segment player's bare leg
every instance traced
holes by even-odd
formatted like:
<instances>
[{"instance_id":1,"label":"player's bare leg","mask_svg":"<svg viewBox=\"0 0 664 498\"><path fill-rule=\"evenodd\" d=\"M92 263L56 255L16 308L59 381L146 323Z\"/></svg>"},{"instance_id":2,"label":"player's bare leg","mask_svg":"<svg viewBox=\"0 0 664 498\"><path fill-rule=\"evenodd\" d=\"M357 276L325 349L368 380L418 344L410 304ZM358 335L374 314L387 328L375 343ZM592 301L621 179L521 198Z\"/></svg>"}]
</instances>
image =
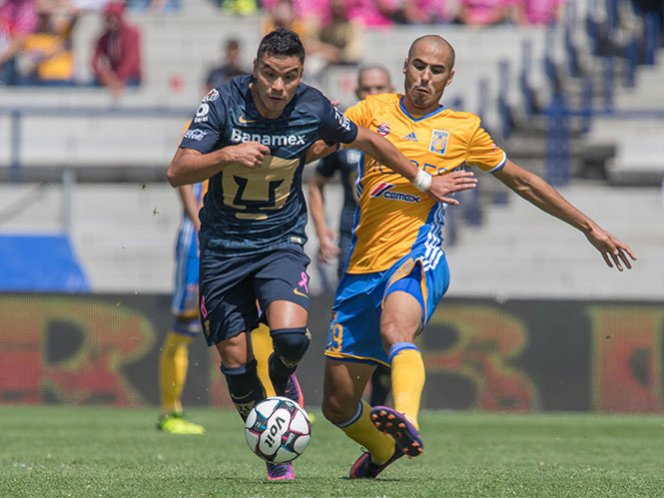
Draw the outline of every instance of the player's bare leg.
<instances>
[{"instance_id":1,"label":"player's bare leg","mask_svg":"<svg viewBox=\"0 0 664 498\"><path fill-rule=\"evenodd\" d=\"M324 395L322 409L326 418L345 432L349 437L368 450L361 455L352 466L350 472L350 478L374 478L386 467L403 454L396 446L392 438L376 429L370 418L370 406L361 399L366 385L374 369L373 365L327 359L325 366Z\"/></svg>"},{"instance_id":2,"label":"player's bare leg","mask_svg":"<svg viewBox=\"0 0 664 498\"><path fill-rule=\"evenodd\" d=\"M394 402L394 409L379 406L372 409L371 418L378 429L392 436L405 454L411 457L420 455L423 450L423 444L418 431L418 420L421 397L425 379L425 371L421 353L414 343L415 337L421 326L422 314L419 302L408 292L396 291L389 294L385 301L381 318L381 335L388 353L392 369L392 390Z\"/></svg>"}]
</instances>

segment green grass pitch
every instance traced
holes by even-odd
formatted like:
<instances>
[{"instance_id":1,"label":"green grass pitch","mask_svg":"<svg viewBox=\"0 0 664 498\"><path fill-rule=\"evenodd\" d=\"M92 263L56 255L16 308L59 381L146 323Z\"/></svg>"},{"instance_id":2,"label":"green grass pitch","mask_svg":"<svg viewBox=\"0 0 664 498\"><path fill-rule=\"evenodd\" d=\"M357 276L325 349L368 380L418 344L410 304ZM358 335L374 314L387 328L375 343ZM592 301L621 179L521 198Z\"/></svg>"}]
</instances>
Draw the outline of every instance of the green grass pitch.
<instances>
[{"instance_id":1,"label":"green grass pitch","mask_svg":"<svg viewBox=\"0 0 664 498\"><path fill-rule=\"evenodd\" d=\"M293 483L267 483L263 463L246 448L240 420L234 412L211 409L189 409L189 416L209 429L205 436L171 436L155 430L157 409L76 408L69 406L0 406L0 496L5 497L152 497L446 497L612 497L664 496L664 419L660 416L632 416L573 414L510 415L469 412L423 412L421 422L426 451L420 458L399 460L374 481L349 481L347 475L350 466L360 450L317 412L312 441L304 455L296 462L297 481Z\"/></svg>"}]
</instances>

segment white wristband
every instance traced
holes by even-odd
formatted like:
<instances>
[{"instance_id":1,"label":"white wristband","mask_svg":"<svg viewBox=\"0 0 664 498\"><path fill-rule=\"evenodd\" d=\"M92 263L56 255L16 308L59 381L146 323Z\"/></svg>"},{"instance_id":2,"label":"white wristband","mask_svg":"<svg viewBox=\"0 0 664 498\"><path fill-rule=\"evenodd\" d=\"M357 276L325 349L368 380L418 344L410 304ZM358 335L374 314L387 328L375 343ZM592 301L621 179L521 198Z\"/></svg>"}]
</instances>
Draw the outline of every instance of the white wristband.
<instances>
[{"instance_id":1,"label":"white wristband","mask_svg":"<svg viewBox=\"0 0 664 498\"><path fill-rule=\"evenodd\" d=\"M432 182L432 176L428 173L422 170L418 170L416 177L411 181L417 189L425 193L430 187Z\"/></svg>"}]
</instances>

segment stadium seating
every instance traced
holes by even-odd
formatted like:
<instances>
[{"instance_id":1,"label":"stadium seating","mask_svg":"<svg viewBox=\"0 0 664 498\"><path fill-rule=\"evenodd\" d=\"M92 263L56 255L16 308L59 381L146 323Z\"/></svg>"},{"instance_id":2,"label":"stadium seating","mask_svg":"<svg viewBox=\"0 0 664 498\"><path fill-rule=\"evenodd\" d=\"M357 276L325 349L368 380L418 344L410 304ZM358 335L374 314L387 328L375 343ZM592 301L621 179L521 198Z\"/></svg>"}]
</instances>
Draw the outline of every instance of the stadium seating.
<instances>
[{"instance_id":1,"label":"stadium seating","mask_svg":"<svg viewBox=\"0 0 664 498\"><path fill-rule=\"evenodd\" d=\"M186 0L180 12L155 15L148 12L131 13L131 21L141 27L144 39L145 82L139 89L131 89L116 102L102 89L89 87L56 89L0 88L0 178L11 176L9 165L20 159L23 180L54 180L67 168L74 170L80 182L72 192L71 240L95 292L169 292L172 284L173 246L180 209L175 191L162 181L185 119L193 111L203 91L201 84L205 70L218 60L222 41L231 36L241 39L245 64L249 66L260 37L258 16L239 17L224 15L207 0ZM448 246L453 276L452 292L458 295L520 295L524 292L564 297L575 296L661 297L655 283L664 280L664 263L656 248L662 246L660 192L655 188L632 190L575 182L563 192L611 231L631 244L641 258L636 271L628 275L611 275L581 235L502 191L498 182L486 178L481 185L483 211L460 217L485 223L459 227L456 246ZM445 103L458 102L460 108L481 114L492 134L499 138L513 159L546 176L547 117L540 112L550 103L554 76L563 80L573 112L580 111L583 76L568 65L570 45L566 46L564 29L497 27L484 31L448 25L434 28L453 43L457 52L456 78L445 97ZM571 146L573 173L579 170L578 162L600 149L602 166L616 150L614 159L606 163L606 173L612 183L655 184L661 171L663 121L661 117L648 122L597 115L587 135L575 129ZM365 61L387 64L397 88L402 86L401 66L411 40L433 30L429 27L406 27L390 31L365 31ZM662 63L651 68L638 68L633 89L614 81L613 110L623 111L664 106L660 85L664 74ZM95 15L83 17L75 33L78 77L87 82L92 44L101 24ZM601 57L594 55L591 37L575 35L573 45L580 66L595 82L594 107L601 110ZM325 73L319 85L329 95L351 104L354 70L343 68ZM59 211L63 199L37 213L27 211L2 228L17 226L38 232L52 232L57 222L45 227L35 221L45 214ZM9 190L17 194L35 187L27 185L4 185L0 197L0 215L11 206ZM329 185L329 220L334 226L341 195L338 185ZM8 109L20 112L20 150L14 150L16 125ZM587 2L577 2L577 26L585 22L580 14ZM321 290L319 279L313 278L312 292ZM313 257L316 248L311 243L307 249ZM504 205L488 204L499 197ZM536 102L540 108L533 110L528 103ZM530 63L525 64L527 45Z\"/></svg>"}]
</instances>

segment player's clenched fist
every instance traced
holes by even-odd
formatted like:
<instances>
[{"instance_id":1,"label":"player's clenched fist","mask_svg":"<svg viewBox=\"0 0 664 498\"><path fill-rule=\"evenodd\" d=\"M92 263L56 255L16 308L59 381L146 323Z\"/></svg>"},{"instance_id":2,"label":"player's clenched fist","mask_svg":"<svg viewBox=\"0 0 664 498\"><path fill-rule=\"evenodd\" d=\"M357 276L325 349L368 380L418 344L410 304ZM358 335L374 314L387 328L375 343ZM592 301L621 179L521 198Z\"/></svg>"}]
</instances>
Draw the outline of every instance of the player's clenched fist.
<instances>
[{"instance_id":1,"label":"player's clenched fist","mask_svg":"<svg viewBox=\"0 0 664 498\"><path fill-rule=\"evenodd\" d=\"M255 142L248 141L237 145L226 147L224 150L226 154L225 162L239 164L251 168L253 168L261 166L265 157L270 154L270 149L265 145Z\"/></svg>"}]
</instances>

